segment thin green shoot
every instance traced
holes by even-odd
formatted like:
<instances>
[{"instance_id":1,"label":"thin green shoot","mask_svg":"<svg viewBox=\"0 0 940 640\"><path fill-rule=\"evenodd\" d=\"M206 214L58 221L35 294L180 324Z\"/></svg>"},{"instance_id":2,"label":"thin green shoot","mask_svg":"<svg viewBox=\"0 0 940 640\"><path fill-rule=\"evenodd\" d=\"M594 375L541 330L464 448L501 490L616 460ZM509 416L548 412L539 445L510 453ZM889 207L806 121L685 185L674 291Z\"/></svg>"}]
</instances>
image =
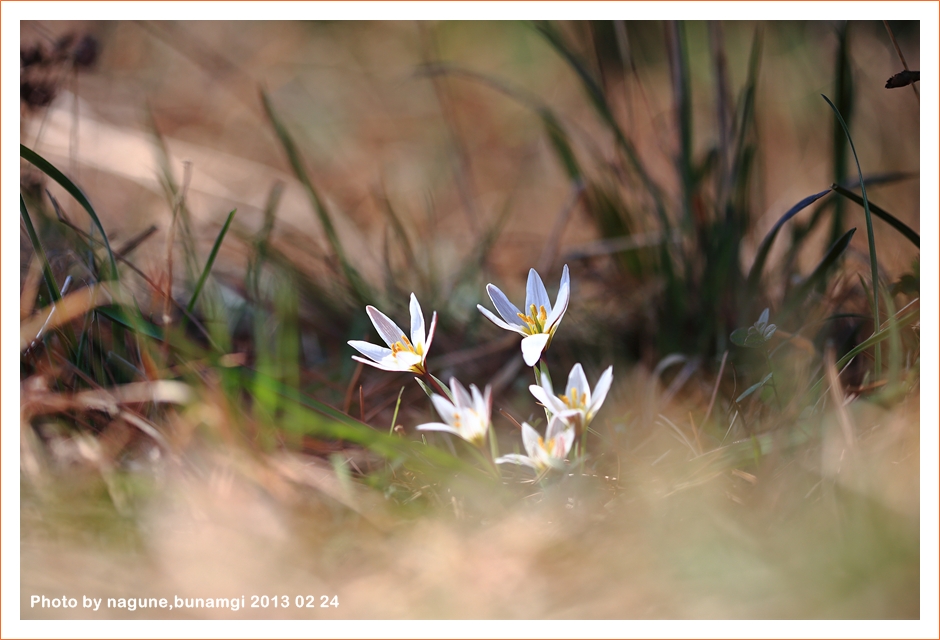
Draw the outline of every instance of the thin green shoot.
<instances>
[{"instance_id":1,"label":"thin green shoot","mask_svg":"<svg viewBox=\"0 0 940 640\"><path fill-rule=\"evenodd\" d=\"M862 196L867 228L872 281L873 285L872 290L873 298L872 311L875 328L880 326L879 296L878 291L879 287L878 268L874 234L870 209L862 171L855 147L847 125L836 106L824 95L822 96L833 110L849 142L856 164ZM875 345L874 360L874 371L876 379L881 375L881 350L880 341Z\"/></svg>"},{"instance_id":2,"label":"thin green shoot","mask_svg":"<svg viewBox=\"0 0 940 640\"><path fill-rule=\"evenodd\" d=\"M233 209L229 214L226 221L217 237L211 250L207 261L203 269L190 300L186 308L188 314L192 314L196 303L208 277L219 251L223 240L231 224L237 209Z\"/></svg>"},{"instance_id":3,"label":"thin green shoot","mask_svg":"<svg viewBox=\"0 0 940 640\"><path fill-rule=\"evenodd\" d=\"M51 302L56 302L61 299L61 295L49 262L43 247L34 228L23 197L20 194L20 208L21 216L29 238L35 253L41 265L44 280L49 296Z\"/></svg>"},{"instance_id":4,"label":"thin green shoot","mask_svg":"<svg viewBox=\"0 0 940 640\"><path fill-rule=\"evenodd\" d=\"M920 247L920 235L903 222L872 202L867 203L872 214L876 215L903 235L919 249ZM864 200L853 192L837 184L832 184L831 189L861 206L864 206Z\"/></svg>"},{"instance_id":5,"label":"thin green shoot","mask_svg":"<svg viewBox=\"0 0 940 640\"><path fill-rule=\"evenodd\" d=\"M107 236L96 212L83 192L68 178L53 165L34 151L21 144L20 149L20 156L35 166L61 186L84 208L101 234L110 261L110 275L104 280L118 279L118 272L115 257L113 253Z\"/></svg>"},{"instance_id":6,"label":"thin green shoot","mask_svg":"<svg viewBox=\"0 0 940 640\"><path fill-rule=\"evenodd\" d=\"M390 437L393 434L396 423L401 403L401 398L406 387L402 386L398 395L395 406L390 426L389 433Z\"/></svg>"}]
</instances>

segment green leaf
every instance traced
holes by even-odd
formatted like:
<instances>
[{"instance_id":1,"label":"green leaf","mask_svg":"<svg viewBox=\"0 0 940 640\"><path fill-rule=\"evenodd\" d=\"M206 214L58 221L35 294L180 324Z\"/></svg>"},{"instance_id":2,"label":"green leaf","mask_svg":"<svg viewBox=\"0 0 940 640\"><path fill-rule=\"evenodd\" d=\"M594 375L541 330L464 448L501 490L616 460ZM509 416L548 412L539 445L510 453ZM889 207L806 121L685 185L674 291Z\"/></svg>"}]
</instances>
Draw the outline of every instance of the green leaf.
<instances>
[{"instance_id":1,"label":"green leaf","mask_svg":"<svg viewBox=\"0 0 940 640\"><path fill-rule=\"evenodd\" d=\"M788 300L788 310L792 309L797 305L815 288L823 289L829 270L847 249L856 230L852 228L836 241L813 271L795 290Z\"/></svg>"},{"instance_id":2,"label":"green leaf","mask_svg":"<svg viewBox=\"0 0 940 640\"><path fill-rule=\"evenodd\" d=\"M753 331L751 326L747 328L740 328L733 331L730 336L731 342L738 346L750 348L757 348L763 346L768 340L758 332Z\"/></svg>"},{"instance_id":3,"label":"green leaf","mask_svg":"<svg viewBox=\"0 0 940 640\"><path fill-rule=\"evenodd\" d=\"M43 276L51 301L56 302L61 298L58 286L43 247L33 226L23 197L20 194L20 212L29 238L37 257L41 262Z\"/></svg>"},{"instance_id":4,"label":"green leaf","mask_svg":"<svg viewBox=\"0 0 940 640\"><path fill-rule=\"evenodd\" d=\"M202 272L192 295L189 303L186 308L187 313L192 313L196 303L217 256L223 240L230 226L237 209L233 209L228 216L226 221L216 239L204 268Z\"/></svg>"},{"instance_id":5,"label":"green leaf","mask_svg":"<svg viewBox=\"0 0 940 640\"><path fill-rule=\"evenodd\" d=\"M772 372L766 375L758 382L751 386L747 389L740 395L736 398L735 402L740 403L741 401L761 388L771 380L773 376Z\"/></svg>"},{"instance_id":6,"label":"green leaf","mask_svg":"<svg viewBox=\"0 0 940 640\"><path fill-rule=\"evenodd\" d=\"M108 237L104 230L99 218L86 196L75 184L54 166L38 154L21 143L20 148L20 156L35 166L65 189L87 212L101 234L109 258L111 270L109 277L103 279L118 279L118 272L115 258L109 243Z\"/></svg>"},{"instance_id":7,"label":"green leaf","mask_svg":"<svg viewBox=\"0 0 940 640\"><path fill-rule=\"evenodd\" d=\"M837 371L841 371L852 359L869 348L879 345L883 341L889 338L893 330L890 326L881 329L873 334L867 339L852 349L836 363L835 367ZM889 319L887 323L893 323L896 328L899 329L906 327L919 319L920 308L908 312L901 316L895 316ZM816 394L825 380L825 376L823 376L812 386L811 393Z\"/></svg>"},{"instance_id":8,"label":"green leaf","mask_svg":"<svg viewBox=\"0 0 940 640\"><path fill-rule=\"evenodd\" d=\"M863 205L865 213L868 238L872 285L872 314L875 326L880 326L879 293L879 285L877 257L870 209L863 176L858 157L848 126L837 108L824 94L823 97L833 110L849 142L856 164L859 182L862 194ZM874 366L876 378L880 376L881 368L881 352L880 345L875 345Z\"/></svg>"},{"instance_id":9,"label":"green leaf","mask_svg":"<svg viewBox=\"0 0 940 640\"><path fill-rule=\"evenodd\" d=\"M748 291L755 292L759 285L765 263L771 247L781 227L798 213L829 193L830 188L802 199L782 216L764 238L758 248L755 259L747 279Z\"/></svg>"},{"instance_id":10,"label":"green leaf","mask_svg":"<svg viewBox=\"0 0 940 640\"><path fill-rule=\"evenodd\" d=\"M919 234L914 231L904 223L883 209L870 202L868 204L871 213L876 215L903 235L919 249L920 247L920 239ZM831 189L859 205L864 207L864 202L863 198L843 187L833 183Z\"/></svg>"},{"instance_id":11,"label":"green leaf","mask_svg":"<svg viewBox=\"0 0 940 640\"><path fill-rule=\"evenodd\" d=\"M286 154L295 175L305 188L326 235L331 248L339 263L348 285L361 303L369 303L375 296L363 278L348 260L325 204L316 190L304 166L300 153L287 129L275 112L267 93L262 90L261 97L265 111Z\"/></svg>"}]
</instances>

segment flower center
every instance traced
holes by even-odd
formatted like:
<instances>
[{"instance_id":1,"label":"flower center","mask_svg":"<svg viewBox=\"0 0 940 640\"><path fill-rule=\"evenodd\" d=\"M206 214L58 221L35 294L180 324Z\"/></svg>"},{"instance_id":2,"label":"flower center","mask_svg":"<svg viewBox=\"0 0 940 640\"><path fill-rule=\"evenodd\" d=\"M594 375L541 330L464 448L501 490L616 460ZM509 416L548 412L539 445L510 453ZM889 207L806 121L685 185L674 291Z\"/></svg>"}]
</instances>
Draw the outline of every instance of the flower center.
<instances>
[{"instance_id":1,"label":"flower center","mask_svg":"<svg viewBox=\"0 0 940 640\"><path fill-rule=\"evenodd\" d=\"M523 330L529 335L533 335L541 333L545 333L545 323L547 319L547 313L545 307L540 305L537 309L535 304L530 304L530 315L524 315L518 312L518 317L528 326Z\"/></svg>"},{"instance_id":2,"label":"flower center","mask_svg":"<svg viewBox=\"0 0 940 640\"><path fill-rule=\"evenodd\" d=\"M587 403L587 396L586 392L579 394L576 387L572 387L568 395L560 395L559 398L569 409L582 409L586 407Z\"/></svg>"},{"instance_id":3,"label":"flower center","mask_svg":"<svg viewBox=\"0 0 940 640\"><path fill-rule=\"evenodd\" d=\"M422 349L420 344L416 348L404 334L399 341L391 345L391 348L393 357L397 357L398 353L405 352L412 353L418 355L422 355Z\"/></svg>"}]
</instances>

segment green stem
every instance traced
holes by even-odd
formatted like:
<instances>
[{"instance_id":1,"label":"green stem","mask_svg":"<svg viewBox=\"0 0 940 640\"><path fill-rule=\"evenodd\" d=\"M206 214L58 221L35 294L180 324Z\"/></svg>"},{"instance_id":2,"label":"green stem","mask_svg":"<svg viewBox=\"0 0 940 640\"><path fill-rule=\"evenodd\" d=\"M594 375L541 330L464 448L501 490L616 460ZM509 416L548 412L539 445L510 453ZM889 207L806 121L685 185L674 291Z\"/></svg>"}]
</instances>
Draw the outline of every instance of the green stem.
<instances>
[{"instance_id":1,"label":"green stem","mask_svg":"<svg viewBox=\"0 0 940 640\"><path fill-rule=\"evenodd\" d=\"M451 397L448 391L444 389L439 381L425 369L422 374L422 376L428 384L431 387L441 395L447 398Z\"/></svg>"}]
</instances>

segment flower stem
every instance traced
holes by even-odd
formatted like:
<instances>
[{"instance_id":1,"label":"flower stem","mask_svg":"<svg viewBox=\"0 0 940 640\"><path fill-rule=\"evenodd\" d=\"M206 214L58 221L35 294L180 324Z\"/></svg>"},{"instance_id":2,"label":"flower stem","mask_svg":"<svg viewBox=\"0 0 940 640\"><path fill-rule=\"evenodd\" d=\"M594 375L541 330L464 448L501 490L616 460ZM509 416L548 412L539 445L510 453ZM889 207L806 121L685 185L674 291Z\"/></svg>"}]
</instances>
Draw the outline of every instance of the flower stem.
<instances>
[{"instance_id":1,"label":"flower stem","mask_svg":"<svg viewBox=\"0 0 940 640\"><path fill-rule=\"evenodd\" d=\"M422 375L428 385L445 398L449 398L450 394L435 377L426 370L425 369Z\"/></svg>"}]
</instances>

